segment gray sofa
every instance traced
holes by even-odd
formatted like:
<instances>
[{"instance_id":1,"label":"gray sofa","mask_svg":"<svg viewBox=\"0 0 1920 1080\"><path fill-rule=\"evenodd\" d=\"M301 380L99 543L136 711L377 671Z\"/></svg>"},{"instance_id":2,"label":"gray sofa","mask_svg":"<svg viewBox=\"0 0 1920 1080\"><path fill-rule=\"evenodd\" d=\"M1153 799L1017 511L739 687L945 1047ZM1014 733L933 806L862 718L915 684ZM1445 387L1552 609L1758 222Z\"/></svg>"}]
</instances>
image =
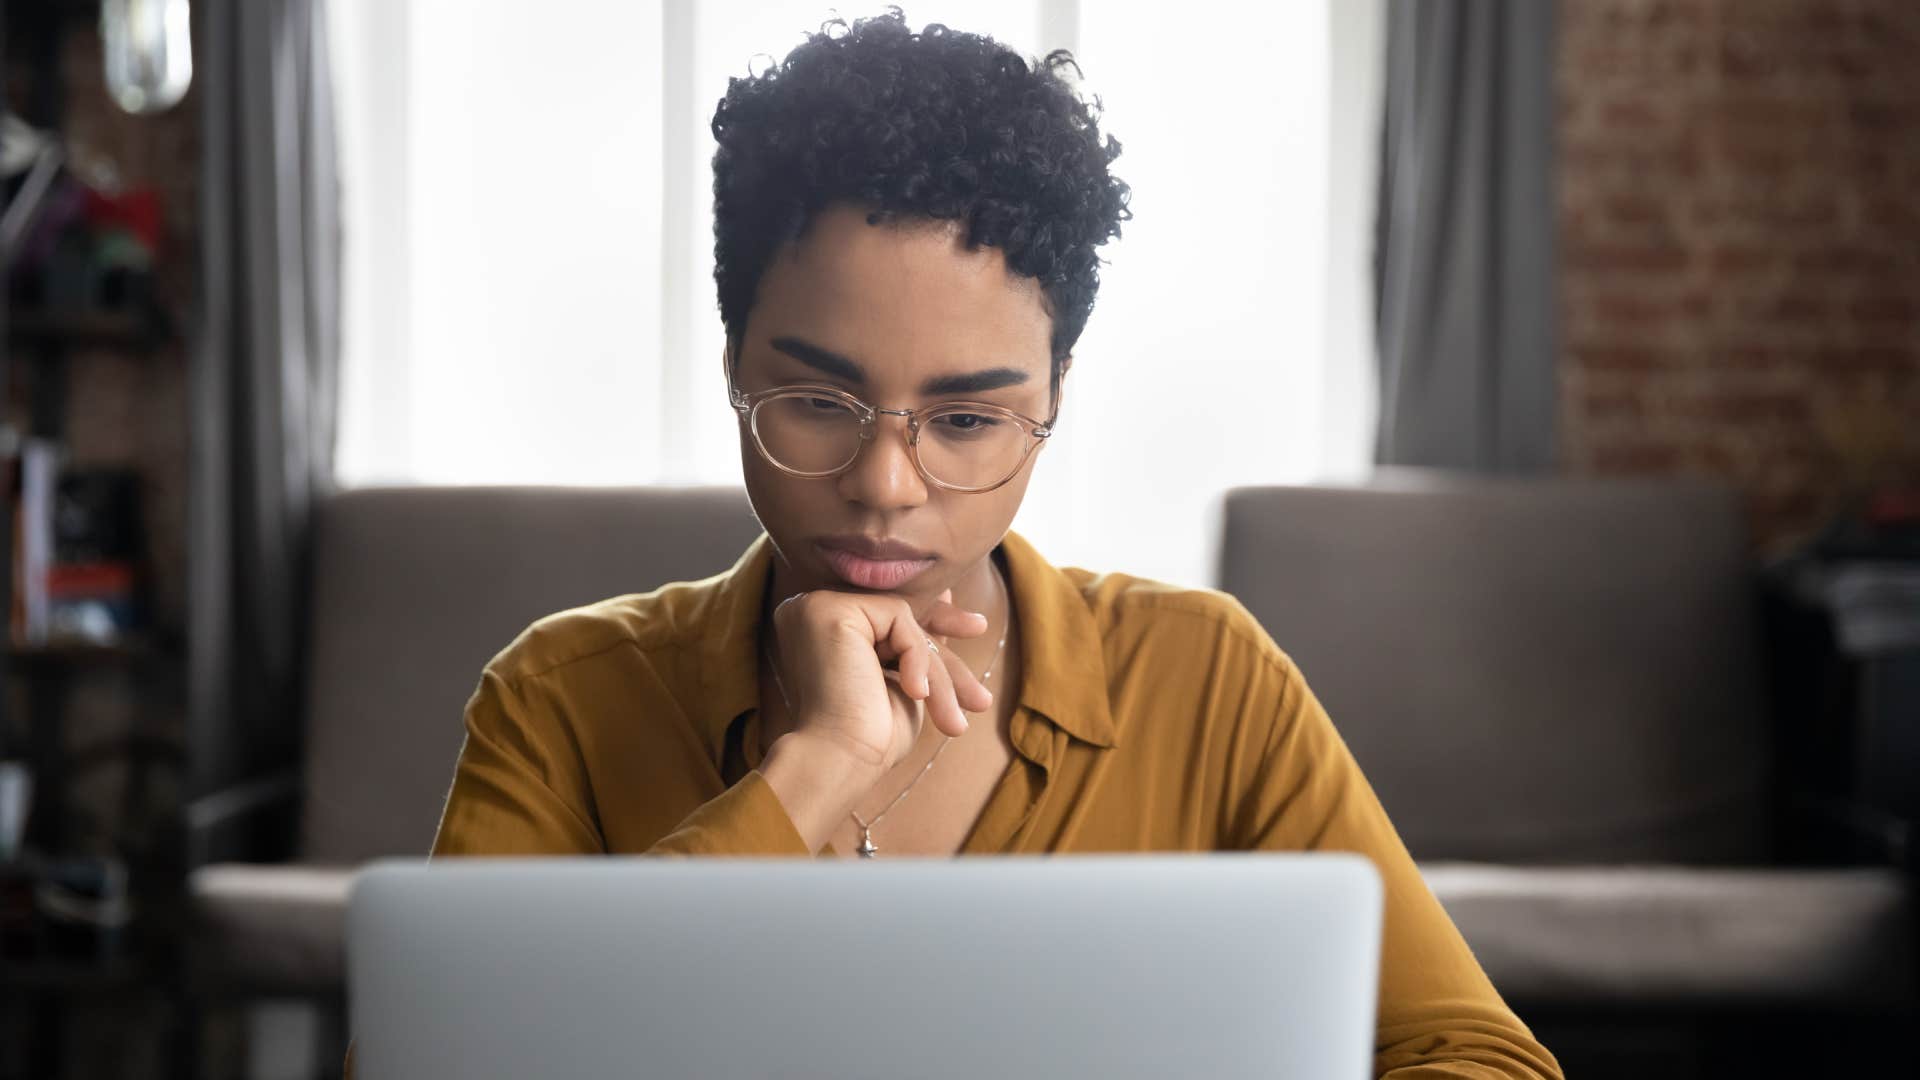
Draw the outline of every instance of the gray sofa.
<instances>
[{"instance_id":1,"label":"gray sofa","mask_svg":"<svg viewBox=\"0 0 1920 1080\"><path fill-rule=\"evenodd\" d=\"M1240 599L1296 661L1342 733L1436 892L1494 981L1566 1063L1620 1064L1621 1075L1650 1075L1649 1062L1695 1056L1709 1075L1735 1075L1722 1051L1747 1052L1768 1021L1801 1052L1816 1053L1807 1018L1831 1021L1836 1043L1877 1064L1881 1034L1916 1020L1915 890L1894 868L1807 868L1779 865L1772 856L1776 805L1756 591L1741 507L1732 491L1704 482L1495 478L1385 469L1362 485L1237 489L1226 496L1219 585ZM1786 1064L1778 1041L1751 1061L1769 1072ZM1830 1055L1819 1071L1836 1076L1846 1068ZM1645 1053L1621 1050L1638 1037Z\"/></svg>"},{"instance_id":2,"label":"gray sofa","mask_svg":"<svg viewBox=\"0 0 1920 1080\"><path fill-rule=\"evenodd\" d=\"M1495 983L1516 1002L1760 1001L1910 1009L1914 996L1911 890L1891 871L1770 868L1766 824L1768 761L1739 511L1730 493L1704 486L1467 479L1386 472L1368 486L1243 489L1226 498L1220 580L1300 663ZM411 488L349 491L332 496L319 511L299 858L289 865L206 865L192 874L201 985L233 992L304 995L337 1003L342 983L342 907L354 866L377 855L423 855L431 840L461 738L460 713L483 664L533 618L568 606L725 570L758 529L737 489Z\"/></svg>"},{"instance_id":3,"label":"gray sofa","mask_svg":"<svg viewBox=\"0 0 1920 1080\"><path fill-rule=\"evenodd\" d=\"M197 932L192 958L202 998L267 995L336 1000L342 991L344 905L356 866L379 856L424 856L431 844L463 736L460 715L484 664L533 620L566 607L726 570L760 530L740 490L704 488L413 487L345 490L322 502L315 514L313 622L309 633L304 754L296 860L286 864L225 863L200 866L188 878ZM220 814L220 796L210 797L207 818Z\"/></svg>"}]
</instances>

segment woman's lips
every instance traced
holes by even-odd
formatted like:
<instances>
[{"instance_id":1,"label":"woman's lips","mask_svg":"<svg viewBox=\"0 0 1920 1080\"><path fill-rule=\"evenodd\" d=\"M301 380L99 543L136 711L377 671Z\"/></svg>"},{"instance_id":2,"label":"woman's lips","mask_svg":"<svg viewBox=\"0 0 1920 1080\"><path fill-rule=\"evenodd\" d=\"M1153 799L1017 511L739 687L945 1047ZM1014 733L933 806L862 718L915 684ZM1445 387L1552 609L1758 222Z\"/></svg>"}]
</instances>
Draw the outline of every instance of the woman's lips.
<instances>
[{"instance_id":1,"label":"woman's lips","mask_svg":"<svg viewBox=\"0 0 1920 1080\"><path fill-rule=\"evenodd\" d=\"M846 582L857 587L878 590L889 590L898 588L933 565L935 558L909 559L869 559L844 550L815 544L816 549L834 572Z\"/></svg>"}]
</instances>

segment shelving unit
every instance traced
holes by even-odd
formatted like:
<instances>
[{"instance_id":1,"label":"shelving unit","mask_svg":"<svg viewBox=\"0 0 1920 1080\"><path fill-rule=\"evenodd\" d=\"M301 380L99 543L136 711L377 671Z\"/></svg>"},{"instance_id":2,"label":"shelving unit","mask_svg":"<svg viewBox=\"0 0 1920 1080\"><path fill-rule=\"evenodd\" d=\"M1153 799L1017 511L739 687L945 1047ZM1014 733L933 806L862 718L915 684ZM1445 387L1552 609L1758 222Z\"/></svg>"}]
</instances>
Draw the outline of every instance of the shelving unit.
<instances>
[{"instance_id":1,"label":"shelving unit","mask_svg":"<svg viewBox=\"0 0 1920 1080\"><path fill-rule=\"evenodd\" d=\"M34 806L30 816L33 837L45 850L62 851L68 838L64 810L66 778L60 711L73 675L86 670L154 662L178 654L177 644L153 637L109 644L58 640L42 644L16 644L8 638L0 651L0 731L7 731L10 690L16 679L27 681L28 719L27 757L36 777ZM11 389L10 373L16 358L24 354L30 417L26 435L64 442L70 353L77 349L110 348L150 356L163 339L165 323L158 315L136 316L123 313L50 314L5 312L4 352L0 352L0 385ZM13 565L13 508L0 508L0 569ZM11 572L0 574L0 613L11 610Z\"/></svg>"},{"instance_id":2,"label":"shelving unit","mask_svg":"<svg viewBox=\"0 0 1920 1080\"><path fill-rule=\"evenodd\" d=\"M177 732L158 722L183 695L185 647L177 632L156 631L108 645L68 640L23 646L0 630L0 758L24 758L35 775L28 839L30 858L0 866L0 888L28 883L50 860L75 853L75 832L88 833L90 801L70 799L78 784L99 779L98 768L126 768L96 812L117 815L151 836L171 837L178 824L144 808L156 776L182 769L185 754ZM178 844L132 845L118 826L109 832L116 851L125 861L135 920L113 949L79 951L34 947L0 961L0 1025L0 1074L0 1078L66 1076L61 1058L62 1030L105 1001L175 1002L181 975L177 942L182 904ZM0 279L0 391L8 394L0 421L12 437L33 436L67 442L67 414L74 370L81 353L109 352L156 361L177 338L177 323L158 302L133 310L11 309L10 275ZM85 0L0 0L0 51L16 33L24 80L11 84L21 97L10 102L0 81L0 115L11 109L40 129L60 134L68 104L60 43L68 33L98 19L99 4ZM127 722L82 735L66 726L81 683L128 696ZM10 501L0 497L0 626L6 626L13 602L14 512ZM177 1026L160 1029L159 1053L179 1039ZM149 709L149 697L167 703Z\"/></svg>"},{"instance_id":3,"label":"shelving unit","mask_svg":"<svg viewBox=\"0 0 1920 1080\"><path fill-rule=\"evenodd\" d=\"M9 352L23 349L30 354L37 349L111 348L132 352L150 352L172 332L157 312L145 318L119 313L68 314L39 311L15 311L7 314L6 325Z\"/></svg>"}]
</instances>

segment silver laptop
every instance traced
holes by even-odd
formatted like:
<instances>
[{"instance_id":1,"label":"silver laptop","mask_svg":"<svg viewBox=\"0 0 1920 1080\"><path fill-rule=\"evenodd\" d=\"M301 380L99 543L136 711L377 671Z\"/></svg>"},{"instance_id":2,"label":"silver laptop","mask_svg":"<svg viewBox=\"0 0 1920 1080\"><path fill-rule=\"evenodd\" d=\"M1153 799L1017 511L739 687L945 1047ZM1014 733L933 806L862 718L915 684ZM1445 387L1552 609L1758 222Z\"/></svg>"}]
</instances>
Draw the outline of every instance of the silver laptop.
<instances>
[{"instance_id":1,"label":"silver laptop","mask_svg":"<svg viewBox=\"0 0 1920 1080\"><path fill-rule=\"evenodd\" d=\"M350 1014L358 1080L480 1080L484 1078L897 1078L1034 1079L1370 1077L1383 896L1375 869L1357 854L1222 854L1182 856L977 857L848 863L805 859L465 859L379 863L357 879L348 911Z\"/></svg>"}]
</instances>

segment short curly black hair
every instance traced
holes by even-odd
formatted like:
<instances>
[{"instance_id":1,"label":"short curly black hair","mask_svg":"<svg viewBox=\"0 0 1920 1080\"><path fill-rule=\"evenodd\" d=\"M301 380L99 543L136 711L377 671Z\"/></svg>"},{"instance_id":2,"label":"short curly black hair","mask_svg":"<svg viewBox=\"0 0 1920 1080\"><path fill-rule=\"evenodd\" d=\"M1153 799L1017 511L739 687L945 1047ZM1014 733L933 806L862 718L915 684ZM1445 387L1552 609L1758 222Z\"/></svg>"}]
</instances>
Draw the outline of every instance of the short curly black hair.
<instances>
[{"instance_id":1,"label":"short curly black hair","mask_svg":"<svg viewBox=\"0 0 1920 1080\"><path fill-rule=\"evenodd\" d=\"M1055 377L1087 322L1099 283L1097 247L1120 234L1120 222L1129 219L1129 186L1108 171L1121 145L1099 131L1100 99L1087 104L1059 73L1065 66L1080 71L1065 49L1031 63L992 38L931 24L915 34L898 7L857 21L830 20L768 71L731 79L710 123L719 147L714 156L715 273L721 316L730 342L737 345L772 254L800 237L817 211L839 202L867 208L870 224L897 218L963 222L968 249L984 244L1001 249L1010 270L1041 285L1052 320L1051 348Z\"/></svg>"}]
</instances>

